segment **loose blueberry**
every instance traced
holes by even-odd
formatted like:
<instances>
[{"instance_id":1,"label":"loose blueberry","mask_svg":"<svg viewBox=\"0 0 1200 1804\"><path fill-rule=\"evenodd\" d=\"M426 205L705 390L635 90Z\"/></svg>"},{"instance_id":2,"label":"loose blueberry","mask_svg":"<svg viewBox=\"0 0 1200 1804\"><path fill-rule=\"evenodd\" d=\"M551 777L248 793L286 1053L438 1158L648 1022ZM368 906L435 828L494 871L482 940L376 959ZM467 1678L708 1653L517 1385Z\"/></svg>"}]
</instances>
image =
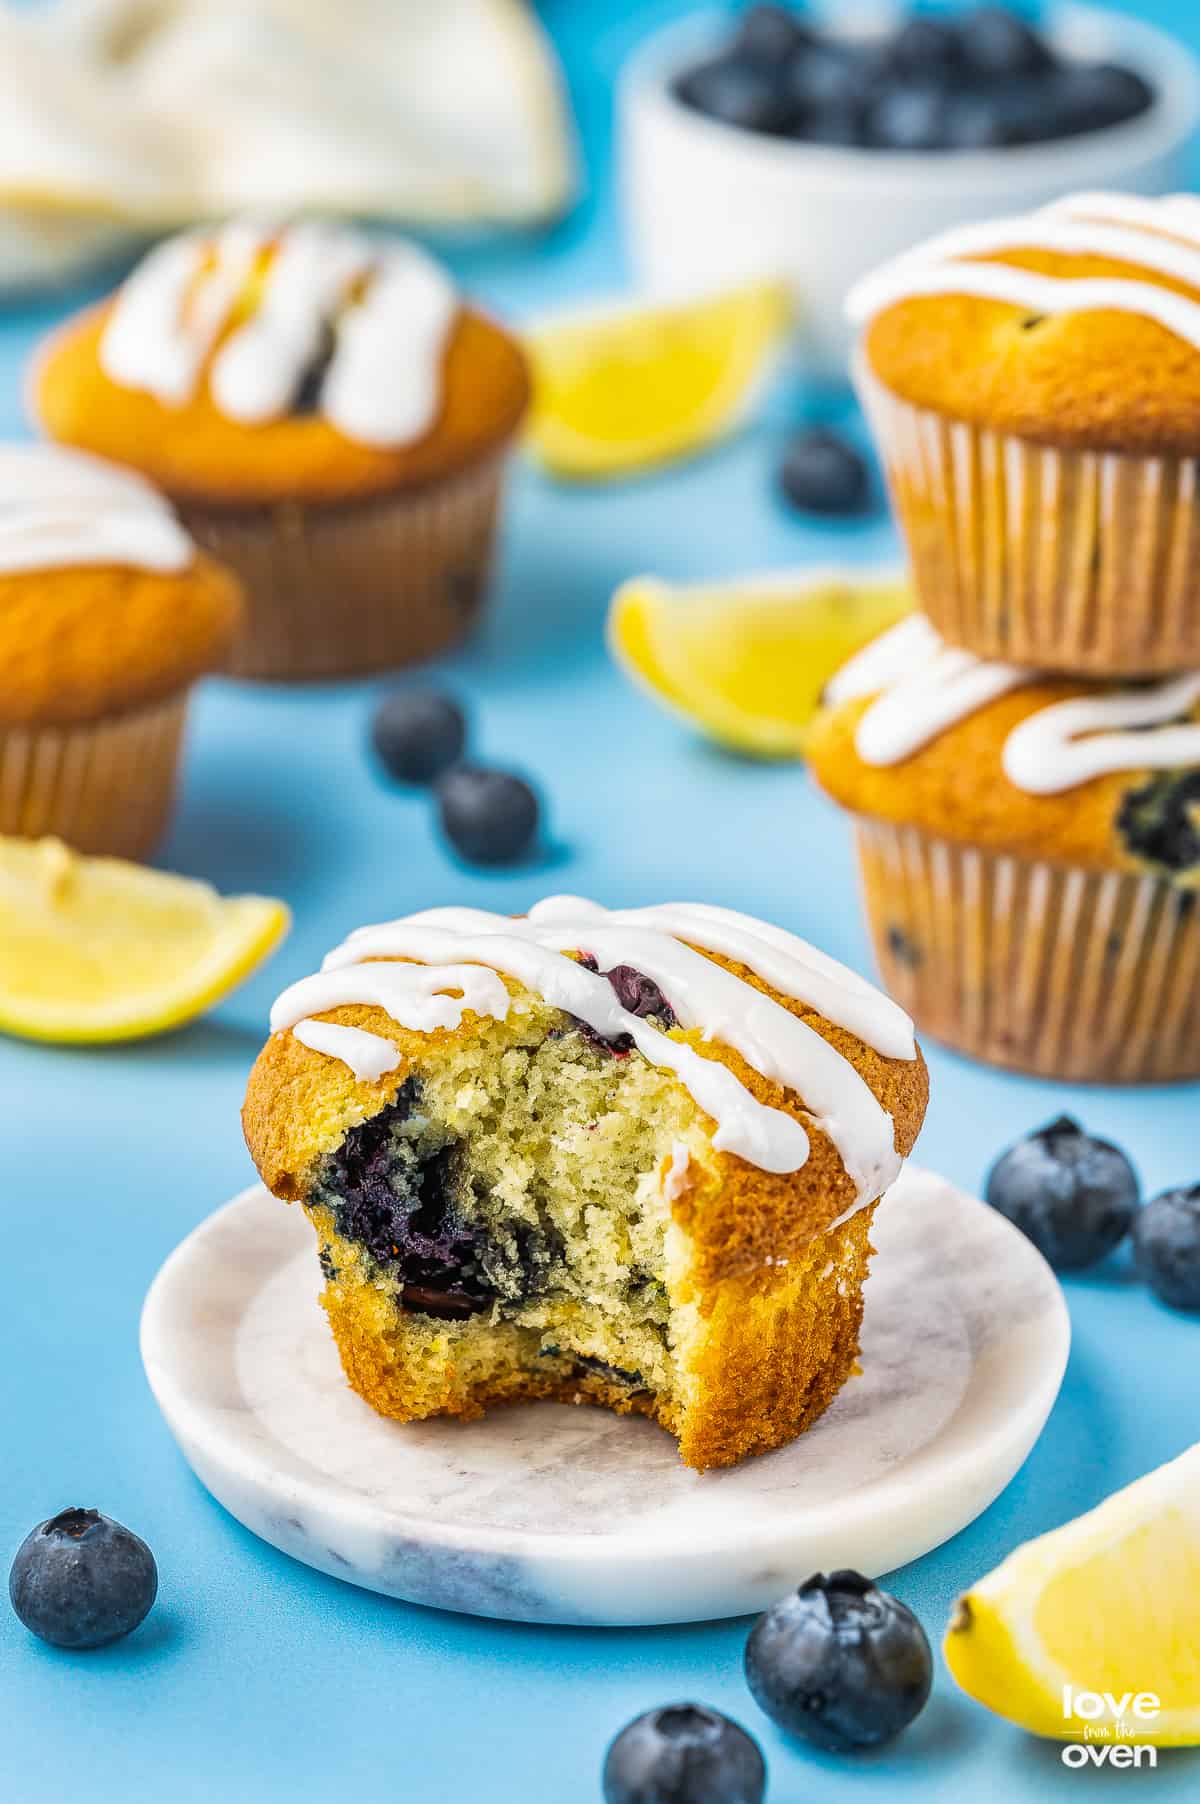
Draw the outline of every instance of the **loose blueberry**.
<instances>
[{"instance_id":1,"label":"loose blueberry","mask_svg":"<svg viewBox=\"0 0 1200 1804\"><path fill-rule=\"evenodd\" d=\"M540 809L536 794L527 782L512 773L470 764L460 764L446 773L436 787L442 829L452 844L470 863L499 864L516 861L529 852L538 829Z\"/></svg>"},{"instance_id":2,"label":"loose blueberry","mask_svg":"<svg viewBox=\"0 0 1200 1804\"><path fill-rule=\"evenodd\" d=\"M959 25L959 39L965 62L974 73L982 77L1026 75L1051 67L1053 55L1044 41L1019 15L1003 5L985 5L968 12Z\"/></svg>"},{"instance_id":3,"label":"loose blueberry","mask_svg":"<svg viewBox=\"0 0 1200 1804\"><path fill-rule=\"evenodd\" d=\"M866 143L863 109L849 102L840 106L830 106L812 110L794 132L795 136L810 142L856 148L864 147Z\"/></svg>"},{"instance_id":4,"label":"loose blueberry","mask_svg":"<svg viewBox=\"0 0 1200 1804\"><path fill-rule=\"evenodd\" d=\"M775 71L743 57L724 55L685 74L676 82L676 93L684 103L707 116L725 124L770 134L786 131L794 119L795 105L776 78Z\"/></svg>"},{"instance_id":5,"label":"loose blueberry","mask_svg":"<svg viewBox=\"0 0 1200 1804\"><path fill-rule=\"evenodd\" d=\"M876 92L881 75L881 60L879 55L848 43L821 41L792 58L785 74L787 88L803 115L866 105Z\"/></svg>"},{"instance_id":6,"label":"loose blueberry","mask_svg":"<svg viewBox=\"0 0 1200 1804\"><path fill-rule=\"evenodd\" d=\"M400 690L386 697L376 710L371 730L373 747L388 773L400 782L428 785L461 757L466 741L466 723L461 709L447 696L430 691Z\"/></svg>"},{"instance_id":7,"label":"loose blueberry","mask_svg":"<svg viewBox=\"0 0 1200 1804\"><path fill-rule=\"evenodd\" d=\"M773 4L757 4L750 7L743 17L733 47L734 53L770 65L777 64L791 55L811 40L812 34L802 22L784 6Z\"/></svg>"},{"instance_id":8,"label":"loose blueberry","mask_svg":"<svg viewBox=\"0 0 1200 1804\"><path fill-rule=\"evenodd\" d=\"M611 1743L603 1766L603 1793L606 1804L760 1804L765 1792L766 1768L759 1746L739 1725L714 1710L696 1704L684 1703L651 1710L630 1722Z\"/></svg>"},{"instance_id":9,"label":"loose blueberry","mask_svg":"<svg viewBox=\"0 0 1200 1804\"><path fill-rule=\"evenodd\" d=\"M1200 1184L1169 1191L1151 1200L1138 1214L1133 1229L1134 1260L1139 1275L1162 1301L1179 1310L1200 1311Z\"/></svg>"},{"instance_id":10,"label":"loose blueberry","mask_svg":"<svg viewBox=\"0 0 1200 1804\"><path fill-rule=\"evenodd\" d=\"M855 1571L816 1574L760 1617L750 1635L745 1652L745 1673L750 1690L761 1708L781 1727L833 1752L848 1752L888 1742L916 1718L929 1698L932 1680L932 1659L928 1640L919 1621L903 1603Z\"/></svg>"},{"instance_id":11,"label":"loose blueberry","mask_svg":"<svg viewBox=\"0 0 1200 1804\"><path fill-rule=\"evenodd\" d=\"M129 1634L146 1616L157 1597L157 1568L149 1547L136 1534L95 1510L75 1508L63 1511L34 1528L19 1547L10 1572L10 1596L13 1608L25 1627L45 1642L64 1648L83 1649L101 1646Z\"/></svg>"},{"instance_id":12,"label":"loose blueberry","mask_svg":"<svg viewBox=\"0 0 1200 1804\"><path fill-rule=\"evenodd\" d=\"M1094 1265L1116 1247L1130 1229L1139 1203L1139 1181L1127 1157L1113 1144L1086 1134L1076 1121L1064 1115L1008 1148L994 1164L986 1180L985 1199L1026 1234L1056 1271L1076 1271Z\"/></svg>"},{"instance_id":13,"label":"loose blueberry","mask_svg":"<svg viewBox=\"0 0 1200 1804\"><path fill-rule=\"evenodd\" d=\"M826 428L810 428L795 435L787 447L779 475L781 489L790 503L802 511L823 514L853 514L865 511L870 501L870 482L867 467L862 457L842 436Z\"/></svg>"}]
</instances>

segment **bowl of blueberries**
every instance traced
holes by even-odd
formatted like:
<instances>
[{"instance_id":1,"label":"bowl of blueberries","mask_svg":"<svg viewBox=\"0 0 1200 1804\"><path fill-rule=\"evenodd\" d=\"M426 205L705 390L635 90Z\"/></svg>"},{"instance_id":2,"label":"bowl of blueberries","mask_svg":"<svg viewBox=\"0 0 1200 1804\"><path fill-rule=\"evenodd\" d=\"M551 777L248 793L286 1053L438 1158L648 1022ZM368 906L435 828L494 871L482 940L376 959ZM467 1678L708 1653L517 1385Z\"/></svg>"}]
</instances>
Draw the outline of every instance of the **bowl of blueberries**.
<instances>
[{"instance_id":1,"label":"bowl of blueberries","mask_svg":"<svg viewBox=\"0 0 1200 1804\"><path fill-rule=\"evenodd\" d=\"M632 265L654 293L686 293L760 275L785 275L795 287L798 305L797 349L811 369L842 376L850 337L842 315L845 292L866 271L926 236L969 219L1018 213L1080 188L1157 193L1185 183L1187 152L1200 117L1200 68L1185 46L1133 17L1084 5L1051 5L1032 15L1028 7L971 0L935 11L845 4L820 9L792 0L692 16L653 37L633 55L624 73L619 103L623 205Z\"/></svg>"}]
</instances>

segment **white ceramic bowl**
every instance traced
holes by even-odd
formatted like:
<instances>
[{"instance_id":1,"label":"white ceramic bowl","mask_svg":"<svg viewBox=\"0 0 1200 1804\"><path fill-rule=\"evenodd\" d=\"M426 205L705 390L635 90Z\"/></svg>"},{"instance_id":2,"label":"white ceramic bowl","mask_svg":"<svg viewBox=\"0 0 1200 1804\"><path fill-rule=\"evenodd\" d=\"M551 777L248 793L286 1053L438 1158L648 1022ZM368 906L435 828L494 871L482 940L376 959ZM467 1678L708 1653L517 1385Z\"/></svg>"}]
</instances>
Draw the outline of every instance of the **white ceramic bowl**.
<instances>
[{"instance_id":1,"label":"white ceramic bowl","mask_svg":"<svg viewBox=\"0 0 1200 1804\"><path fill-rule=\"evenodd\" d=\"M761 273L783 273L793 282L800 305L799 351L807 365L825 375L843 375L849 338L842 305L851 283L889 256L950 225L1029 209L1073 190L1102 188L1159 193L1186 182L1186 151L1200 119L1200 64L1178 40L1133 18L1085 6L1064 5L1051 16L1047 33L1065 54L1129 64L1151 83L1157 99L1144 114L1126 124L1055 142L990 151L919 153L859 150L771 138L709 119L674 98L673 78L717 50L729 35L729 16L698 14L654 37L634 55L622 77L619 98L621 181L630 260L640 281L656 294L690 292Z\"/></svg>"}]
</instances>

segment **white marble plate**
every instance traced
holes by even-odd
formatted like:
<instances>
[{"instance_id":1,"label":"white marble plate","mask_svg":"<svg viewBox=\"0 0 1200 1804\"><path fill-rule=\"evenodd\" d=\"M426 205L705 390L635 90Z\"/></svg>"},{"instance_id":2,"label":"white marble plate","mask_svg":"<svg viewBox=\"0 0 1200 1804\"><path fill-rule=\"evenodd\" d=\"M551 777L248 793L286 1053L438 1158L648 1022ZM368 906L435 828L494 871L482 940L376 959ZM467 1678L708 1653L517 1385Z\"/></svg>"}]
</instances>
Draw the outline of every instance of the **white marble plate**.
<instances>
[{"instance_id":1,"label":"white marble plate","mask_svg":"<svg viewBox=\"0 0 1200 1804\"><path fill-rule=\"evenodd\" d=\"M878 1210L873 1237L879 1249L868 1284L861 1369L817 1426L789 1447L727 1472L697 1475L681 1467L672 1439L649 1423L589 1408L537 1403L499 1411L470 1426L443 1421L403 1426L383 1420L347 1388L317 1298L320 1280L312 1232L299 1210L286 1208L255 1186L203 1222L166 1262L149 1293L142 1322L142 1357L156 1398L187 1459L208 1489L240 1521L276 1547L325 1572L399 1598L471 1613L545 1622L628 1624L716 1618L756 1611L813 1570L851 1566L876 1575L930 1550L971 1521L1011 1480L1039 1434L1060 1387L1069 1347L1069 1318L1056 1279L1029 1242L993 1211L930 1173L909 1167Z\"/></svg>"}]
</instances>

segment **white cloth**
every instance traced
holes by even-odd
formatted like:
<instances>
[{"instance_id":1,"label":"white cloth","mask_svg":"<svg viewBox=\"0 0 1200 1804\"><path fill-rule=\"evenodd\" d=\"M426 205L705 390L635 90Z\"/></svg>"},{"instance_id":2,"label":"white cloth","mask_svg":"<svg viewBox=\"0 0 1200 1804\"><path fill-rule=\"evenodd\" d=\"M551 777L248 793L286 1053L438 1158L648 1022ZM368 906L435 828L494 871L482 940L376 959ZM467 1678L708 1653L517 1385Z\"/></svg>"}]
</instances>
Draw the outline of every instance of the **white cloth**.
<instances>
[{"instance_id":1,"label":"white cloth","mask_svg":"<svg viewBox=\"0 0 1200 1804\"><path fill-rule=\"evenodd\" d=\"M61 0L42 11L17 13L0 0L0 285L10 285L70 271L128 238L235 211L287 214L310 210L414 223L470 224L536 221L561 212L575 189L574 147L554 54L524 0Z\"/></svg>"}]
</instances>

